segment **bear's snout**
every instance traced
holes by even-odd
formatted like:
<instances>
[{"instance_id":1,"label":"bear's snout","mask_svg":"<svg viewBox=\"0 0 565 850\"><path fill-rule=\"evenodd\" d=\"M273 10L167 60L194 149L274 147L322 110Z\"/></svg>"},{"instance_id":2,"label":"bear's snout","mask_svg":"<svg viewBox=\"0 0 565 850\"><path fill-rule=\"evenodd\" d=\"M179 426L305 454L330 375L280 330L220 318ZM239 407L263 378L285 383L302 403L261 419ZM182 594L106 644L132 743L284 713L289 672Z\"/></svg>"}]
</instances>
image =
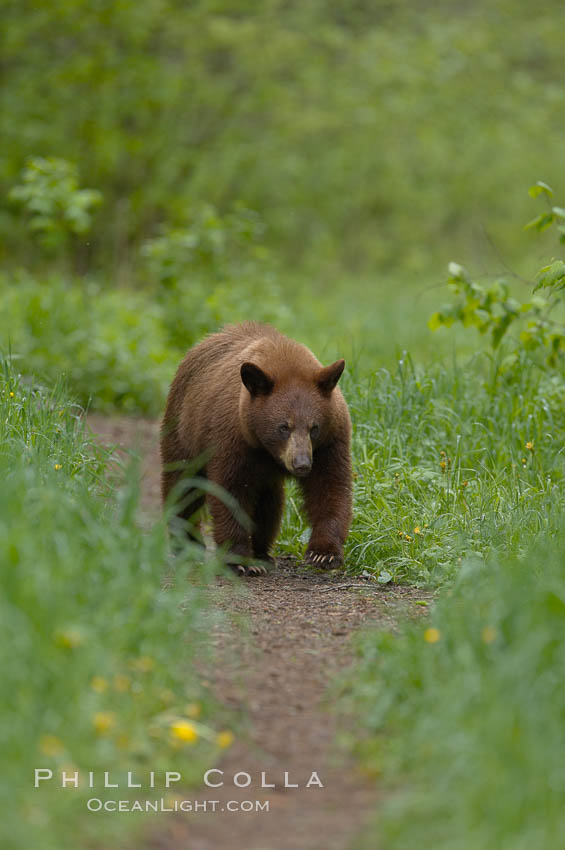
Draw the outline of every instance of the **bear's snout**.
<instances>
[{"instance_id":1,"label":"bear's snout","mask_svg":"<svg viewBox=\"0 0 565 850\"><path fill-rule=\"evenodd\" d=\"M311 457L305 453L298 455L292 459L292 468L293 474L299 477L302 477L306 475L310 472L312 464Z\"/></svg>"},{"instance_id":2,"label":"bear's snout","mask_svg":"<svg viewBox=\"0 0 565 850\"><path fill-rule=\"evenodd\" d=\"M301 433L293 431L281 456L281 459L288 472L298 477L304 477L310 472L312 465L312 447L310 439L307 433Z\"/></svg>"}]
</instances>

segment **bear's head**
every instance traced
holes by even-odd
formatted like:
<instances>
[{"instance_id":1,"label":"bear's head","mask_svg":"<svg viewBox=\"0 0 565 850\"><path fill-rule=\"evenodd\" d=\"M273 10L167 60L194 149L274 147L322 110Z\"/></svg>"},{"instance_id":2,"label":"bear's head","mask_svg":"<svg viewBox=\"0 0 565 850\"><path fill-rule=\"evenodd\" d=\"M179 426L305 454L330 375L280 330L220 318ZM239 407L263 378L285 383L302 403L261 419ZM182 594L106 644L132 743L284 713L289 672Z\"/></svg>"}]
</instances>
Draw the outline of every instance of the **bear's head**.
<instances>
[{"instance_id":1,"label":"bear's head","mask_svg":"<svg viewBox=\"0 0 565 850\"><path fill-rule=\"evenodd\" d=\"M314 450L330 440L336 425L336 391L336 386L346 365L343 359L328 366L314 365L311 369L294 371L288 368L278 375L268 371L253 362L243 362L240 371L243 388L240 403L240 417L243 435L248 443L257 448L263 448L292 475L304 478L311 470Z\"/></svg>"}]
</instances>

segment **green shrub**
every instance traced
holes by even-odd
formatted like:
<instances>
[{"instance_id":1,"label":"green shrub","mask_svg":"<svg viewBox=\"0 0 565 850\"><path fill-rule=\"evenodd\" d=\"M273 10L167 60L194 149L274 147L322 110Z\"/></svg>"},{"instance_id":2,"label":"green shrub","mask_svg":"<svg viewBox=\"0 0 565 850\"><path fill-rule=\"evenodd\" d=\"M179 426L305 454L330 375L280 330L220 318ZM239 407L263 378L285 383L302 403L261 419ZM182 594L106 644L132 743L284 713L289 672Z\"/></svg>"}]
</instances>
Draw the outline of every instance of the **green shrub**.
<instances>
[{"instance_id":1,"label":"green shrub","mask_svg":"<svg viewBox=\"0 0 565 850\"><path fill-rule=\"evenodd\" d=\"M508 280L500 279L485 286L474 281L463 267L456 263L450 263L448 285L458 299L432 315L428 324L433 331L441 327L450 327L457 322L466 328L476 328L480 334L489 335L492 351L496 350L512 329L521 330L514 342L514 347L501 363L502 372L522 366L523 358L519 355L525 351L540 365L552 368L563 367L563 354L565 350L565 323L563 319L563 291L565 287L565 261L554 259L537 272L532 298L524 303L511 296ZM565 209L552 204L553 191L547 184L539 181L530 188L530 195L536 197L541 194L546 198L547 210L526 225L526 229L534 228L539 232L555 224L561 243L565 242Z\"/></svg>"},{"instance_id":2,"label":"green shrub","mask_svg":"<svg viewBox=\"0 0 565 850\"><path fill-rule=\"evenodd\" d=\"M549 176L562 172L562 145L558 118L561 101L563 2L550 0L537 8L515 0L481 1L464 7L445 0L435 4L312 0L308 3L234 4L233 0L104 2L88 4L67 0L22 0L4 9L4 110L10 117L3 128L0 178L6 191L15 184L28 156L59 157L78 164L82 175L105 196L104 215L96 216L91 241L91 268L134 277L138 246L156 235L162 222L181 227L187 206L211 202L223 215L237 200L258 211L269 225L268 240L289 268L305 267L322 280L337 267L357 272L400 268L419 277L456 250L465 265L475 260L490 262L489 240L510 263L519 250L514 227L528 211L517 187L517 175L537 176L541 158ZM29 263L29 244L12 210L0 211L0 225L6 260Z\"/></svg>"},{"instance_id":3,"label":"green shrub","mask_svg":"<svg viewBox=\"0 0 565 850\"><path fill-rule=\"evenodd\" d=\"M178 353L170 349L164 328L163 309L142 294L117 290L109 291L87 281L70 283L58 278L38 281L28 276L0 278L0 311L6 320L0 333L0 350L11 350L27 372L33 372L52 384L64 376L70 391L81 404L101 411L119 409L129 412L157 415L161 412L164 397L178 360Z\"/></svg>"},{"instance_id":4,"label":"green shrub","mask_svg":"<svg viewBox=\"0 0 565 850\"><path fill-rule=\"evenodd\" d=\"M248 319L269 320L282 317L285 311L267 250L261 240L265 225L256 213L238 204L224 217L212 206L207 204L193 210L189 221L184 228L164 228L161 235L144 243L141 251L147 266L148 279L156 286L155 297L163 311L163 326L170 345L181 352L224 324Z\"/></svg>"},{"instance_id":5,"label":"green shrub","mask_svg":"<svg viewBox=\"0 0 565 850\"><path fill-rule=\"evenodd\" d=\"M75 165L62 159L35 157L27 162L22 174L22 183L11 190L9 197L13 202L21 206L27 214L31 233L36 236L44 249L49 250L68 248L69 239L73 236L87 234L91 227L92 210L102 202L102 196L100 192L90 189L79 189L77 170Z\"/></svg>"}]
</instances>

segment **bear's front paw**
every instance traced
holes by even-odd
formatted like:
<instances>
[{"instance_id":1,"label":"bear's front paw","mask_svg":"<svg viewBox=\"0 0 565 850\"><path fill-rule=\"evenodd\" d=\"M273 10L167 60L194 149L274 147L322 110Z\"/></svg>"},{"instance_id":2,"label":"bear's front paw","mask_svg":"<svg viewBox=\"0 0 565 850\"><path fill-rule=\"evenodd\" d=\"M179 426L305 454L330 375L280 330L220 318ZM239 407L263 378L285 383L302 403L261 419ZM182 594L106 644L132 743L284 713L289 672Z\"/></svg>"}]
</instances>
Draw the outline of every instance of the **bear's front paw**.
<instances>
[{"instance_id":1,"label":"bear's front paw","mask_svg":"<svg viewBox=\"0 0 565 850\"><path fill-rule=\"evenodd\" d=\"M238 564L229 564L230 568L238 575L242 577L252 577L267 575L267 570L265 566L257 564L246 566Z\"/></svg>"},{"instance_id":2,"label":"bear's front paw","mask_svg":"<svg viewBox=\"0 0 565 850\"><path fill-rule=\"evenodd\" d=\"M343 556L339 553L325 552L313 549L307 549L305 556L305 563L310 564L318 568L327 570L336 568L343 565Z\"/></svg>"}]
</instances>

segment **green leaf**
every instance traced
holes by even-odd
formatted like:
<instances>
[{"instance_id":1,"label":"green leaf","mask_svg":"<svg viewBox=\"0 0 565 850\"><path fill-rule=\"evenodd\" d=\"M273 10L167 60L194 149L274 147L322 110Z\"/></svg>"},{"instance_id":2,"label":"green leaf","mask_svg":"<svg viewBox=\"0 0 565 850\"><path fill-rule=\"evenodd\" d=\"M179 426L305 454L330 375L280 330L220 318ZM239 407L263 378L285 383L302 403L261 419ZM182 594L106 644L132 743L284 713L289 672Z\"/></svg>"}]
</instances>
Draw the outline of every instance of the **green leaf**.
<instances>
[{"instance_id":1,"label":"green leaf","mask_svg":"<svg viewBox=\"0 0 565 850\"><path fill-rule=\"evenodd\" d=\"M553 213L545 213L540 215L533 219L524 226L525 230L534 228L540 232L546 229L553 223L554 219Z\"/></svg>"},{"instance_id":2,"label":"green leaf","mask_svg":"<svg viewBox=\"0 0 565 850\"><path fill-rule=\"evenodd\" d=\"M520 334L520 340L523 344L526 350L532 350L538 347L542 342L541 335L539 329L523 331Z\"/></svg>"},{"instance_id":3,"label":"green leaf","mask_svg":"<svg viewBox=\"0 0 565 850\"><path fill-rule=\"evenodd\" d=\"M547 610L551 613L562 617L565 616L565 600L556 592L552 590L549 590L546 595L546 599L545 599Z\"/></svg>"},{"instance_id":4,"label":"green leaf","mask_svg":"<svg viewBox=\"0 0 565 850\"><path fill-rule=\"evenodd\" d=\"M474 317L473 322L482 325L486 325L490 323L491 319L491 315L489 311L480 308L475 310L474 311Z\"/></svg>"},{"instance_id":5,"label":"green leaf","mask_svg":"<svg viewBox=\"0 0 565 850\"><path fill-rule=\"evenodd\" d=\"M532 198L536 198L543 193L549 197L553 196L553 191L549 185L542 181L535 181L537 182L528 189L529 193Z\"/></svg>"},{"instance_id":6,"label":"green leaf","mask_svg":"<svg viewBox=\"0 0 565 850\"><path fill-rule=\"evenodd\" d=\"M537 284L536 288L547 288L562 289L565 285L565 261L557 260L549 265L542 268L536 277Z\"/></svg>"},{"instance_id":7,"label":"green leaf","mask_svg":"<svg viewBox=\"0 0 565 850\"><path fill-rule=\"evenodd\" d=\"M498 326L493 329L492 334L492 344L494 349L498 348L499 345L507 330L510 323L509 321L505 321Z\"/></svg>"}]
</instances>

